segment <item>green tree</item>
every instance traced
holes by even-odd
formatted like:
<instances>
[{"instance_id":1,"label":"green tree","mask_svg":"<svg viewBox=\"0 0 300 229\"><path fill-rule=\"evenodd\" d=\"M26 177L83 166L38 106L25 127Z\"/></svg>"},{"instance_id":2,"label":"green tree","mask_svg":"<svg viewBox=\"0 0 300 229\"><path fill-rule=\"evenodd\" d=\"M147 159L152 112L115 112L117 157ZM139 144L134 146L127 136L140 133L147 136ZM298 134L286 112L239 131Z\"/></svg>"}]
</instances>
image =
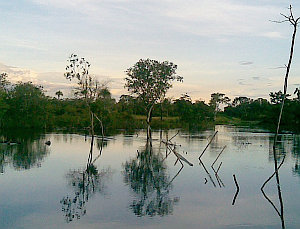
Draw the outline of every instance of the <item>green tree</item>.
<instances>
[{"instance_id":1,"label":"green tree","mask_svg":"<svg viewBox=\"0 0 300 229\"><path fill-rule=\"evenodd\" d=\"M216 116L217 114L220 110L220 105L222 104L226 104L228 105L230 101L230 99L222 93L212 93L211 96L211 100L210 98L209 104L214 110L215 111L214 115L214 119L216 119Z\"/></svg>"},{"instance_id":2,"label":"green tree","mask_svg":"<svg viewBox=\"0 0 300 229\"><path fill-rule=\"evenodd\" d=\"M233 103L232 101L232 106L234 107L244 104L250 104L252 101L250 98L242 96L234 98Z\"/></svg>"},{"instance_id":3,"label":"green tree","mask_svg":"<svg viewBox=\"0 0 300 229\"><path fill-rule=\"evenodd\" d=\"M45 126L46 114L45 106L47 101L43 91L43 87L39 85L35 85L31 82L21 83L16 84L12 90L8 94L9 98L8 100L8 104L10 107L9 111L6 112L6 116L7 120L6 124L10 126L16 126L24 128L41 128Z\"/></svg>"},{"instance_id":4,"label":"green tree","mask_svg":"<svg viewBox=\"0 0 300 229\"><path fill-rule=\"evenodd\" d=\"M5 90L7 85L11 84L10 83L7 79L8 76L7 73L1 73L0 76L0 89Z\"/></svg>"},{"instance_id":5,"label":"green tree","mask_svg":"<svg viewBox=\"0 0 300 229\"><path fill-rule=\"evenodd\" d=\"M280 89L278 92L270 92L269 97L270 95L270 100L271 104L278 104L282 103L282 102L284 98L287 99L288 99L288 97L292 96L289 94L284 95Z\"/></svg>"},{"instance_id":6,"label":"green tree","mask_svg":"<svg viewBox=\"0 0 300 229\"><path fill-rule=\"evenodd\" d=\"M156 60L146 59L140 59L134 66L127 69L126 72L127 76L125 79L125 87L127 87L128 91L135 95L145 104L147 115L147 123L149 127L151 122L152 116L152 111L155 104L161 101L165 98L166 93L168 89L172 87L172 82L176 80L182 82L183 78L176 74L177 66L171 62L167 61L160 62Z\"/></svg>"}]
</instances>

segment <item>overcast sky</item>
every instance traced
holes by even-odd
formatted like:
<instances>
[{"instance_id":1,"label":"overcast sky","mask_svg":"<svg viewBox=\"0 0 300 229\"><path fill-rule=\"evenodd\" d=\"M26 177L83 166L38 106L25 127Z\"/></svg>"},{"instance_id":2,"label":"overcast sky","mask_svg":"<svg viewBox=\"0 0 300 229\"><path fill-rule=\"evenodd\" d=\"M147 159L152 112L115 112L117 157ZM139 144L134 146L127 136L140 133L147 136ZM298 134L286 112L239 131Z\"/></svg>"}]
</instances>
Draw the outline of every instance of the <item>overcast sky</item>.
<instances>
[{"instance_id":1,"label":"overcast sky","mask_svg":"<svg viewBox=\"0 0 300 229\"><path fill-rule=\"evenodd\" d=\"M278 24L270 20L282 20L280 13L288 14L288 2L280 0L127 0L9 0L0 2L0 72L8 72L11 81L30 81L43 85L51 96L58 90L62 90L66 96L71 94L70 83L63 76L68 57L72 52L86 58L91 64L91 73L97 76L100 81L109 81L110 90L116 98L127 91L124 87L125 70L141 59L152 58L160 61L167 60L178 64L178 74L184 77L184 82L175 84L168 94L169 97L179 98L182 93L187 93L194 99L209 99L212 92L223 92L231 98L238 96L247 96L252 98L263 97L268 98L269 91L277 91L281 89L285 72L284 66L288 60L292 28L288 23ZM290 93L300 85L300 40L297 36L294 59L289 82ZM300 16L300 3L292 3L295 17Z\"/></svg>"}]
</instances>

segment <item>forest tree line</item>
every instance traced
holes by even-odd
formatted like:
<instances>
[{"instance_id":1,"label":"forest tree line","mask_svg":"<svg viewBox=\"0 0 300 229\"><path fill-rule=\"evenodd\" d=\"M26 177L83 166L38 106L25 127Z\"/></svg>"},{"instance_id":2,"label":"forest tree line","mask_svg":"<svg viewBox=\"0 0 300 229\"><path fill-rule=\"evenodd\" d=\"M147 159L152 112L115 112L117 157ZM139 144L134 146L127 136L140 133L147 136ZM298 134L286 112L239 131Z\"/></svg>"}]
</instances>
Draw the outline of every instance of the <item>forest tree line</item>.
<instances>
[{"instance_id":1,"label":"forest tree line","mask_svg":"<svg viewBox=\"0 0 300 229\"><path fill-rule=\"evenodd\" d=\"M9 128L37 128L41 129L74 128L79 129L88 128L90 124L90 119L87 105L82 97L64 98L63 93L59 90L54 97L46 96L43 87L29 82L20 82L13 84L7 80L7 74L3 73L0 76L0 126L2 129ZM203 101L193 101L189 95L185 94L176 99L164 98L161 102L154 105L153 112L153 124L154 128L204 128L211 124L220 117L235 118L246 121L254 121L268 128L273 129L276 123L282 99L282 92L270 92L270 100L260 98L255 100L247 97L237 97L232 100L221 93L213 93L208 104ZM92 105L92 109L98 116L102 118L105 130L120 129L128 129L145 128L146 105L142 100L130 95L122 95L117 102L112 96L107 86L101 86L98 91L97 97ZM282 119L282 125L284 130L300 131L300 92L297 88L293 96L289 95L286 101L286 105ZM99 130L100 127L96 125L94 129ZM221 106L225 107L221 112Z\"/></svg>"}]
</instances>

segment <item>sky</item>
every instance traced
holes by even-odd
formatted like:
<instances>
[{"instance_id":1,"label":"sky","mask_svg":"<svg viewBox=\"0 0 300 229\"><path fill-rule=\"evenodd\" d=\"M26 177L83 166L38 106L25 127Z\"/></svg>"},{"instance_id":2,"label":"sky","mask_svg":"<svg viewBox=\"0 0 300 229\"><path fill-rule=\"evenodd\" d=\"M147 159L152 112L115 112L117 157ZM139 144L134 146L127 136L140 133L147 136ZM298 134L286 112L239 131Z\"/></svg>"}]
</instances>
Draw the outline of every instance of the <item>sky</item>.
<instances>
[{"instance_id":1,"label":"sky","mask_svg":"<svg viewBox=\"0 0 300 229\"><path fill-rule=\"evenodd\" d=\"M73 53L88 60L91 65L90 72L102 82L107 82L113 96L117 99L120 95L128 93L124 86L125 71L140 59L154 59L160 61L168 60L178 65L177 73L184 78L183 83L175 83L166 96L176 99L186 92L195 100L204 100L208 102L211 93L217 92L224 93L232 99L238 96L246 96L254 99L260 97L269 98L269 92L282 90L286 64L288 60L292 33L292 26L287 23L275 23L271 21L284 20L280 13L289 15L288 6L292 4L295 17L300 16L300 2L277 0L123 0L11 0L9 1L0 1L0 72L8 72L10 82L27 81L43 85L48 95L54 95L57 90L63 91L65 97L72 95L72 89L76 82L66 80L63 75L69 56ZM293 93L296 87L300 87L300 34L296 39L295 52L289 80L289 93Z\"/></svg>"}]
</instances>

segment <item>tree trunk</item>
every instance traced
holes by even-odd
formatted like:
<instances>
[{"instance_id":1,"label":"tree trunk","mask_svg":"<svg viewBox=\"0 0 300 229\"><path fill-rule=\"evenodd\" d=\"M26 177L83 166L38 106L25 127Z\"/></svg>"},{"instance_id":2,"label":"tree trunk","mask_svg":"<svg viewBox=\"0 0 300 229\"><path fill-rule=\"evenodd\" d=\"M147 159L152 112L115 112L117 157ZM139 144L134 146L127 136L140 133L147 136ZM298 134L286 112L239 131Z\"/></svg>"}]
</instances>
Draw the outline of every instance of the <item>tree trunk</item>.
<instances>
[{"instance_id":1,"label":"tree trunk","mask_svg":"<svg viewBox=\"0 0 300 229\"><path fill-rule=\"evenodd\" d=\"M151 126L150 126L152 118L152 113L154 105L155 104L152 104L148 111L147 120L146 119L147 125L147 139L151 139L152 135L151 137Z\"/></svg>"}]
</instances>

